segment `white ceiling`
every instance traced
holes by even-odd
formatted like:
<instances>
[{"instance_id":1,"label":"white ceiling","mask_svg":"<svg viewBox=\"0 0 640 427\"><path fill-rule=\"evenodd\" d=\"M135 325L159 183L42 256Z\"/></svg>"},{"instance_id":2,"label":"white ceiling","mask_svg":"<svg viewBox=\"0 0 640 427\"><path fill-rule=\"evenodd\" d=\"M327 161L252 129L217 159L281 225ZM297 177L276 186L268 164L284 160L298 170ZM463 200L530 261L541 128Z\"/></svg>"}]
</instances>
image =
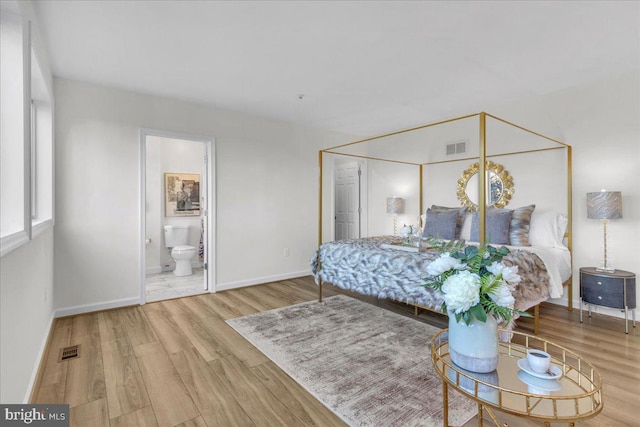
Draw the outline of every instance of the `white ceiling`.
<instances>
[{"instance_id":1,"label":"white ceiling","mask_svg":"<svg viewBox=\"0 0 640 427\"><path fill-rule=\"evenodd\" d=\"M293 1L46 1L34 2L55 76L192 101L227 109L350 134L369 136L463 114L475 113L515 99L543 94L640 69L640 2L518 1L475 2Z\"/></svg>"}]
</instances>

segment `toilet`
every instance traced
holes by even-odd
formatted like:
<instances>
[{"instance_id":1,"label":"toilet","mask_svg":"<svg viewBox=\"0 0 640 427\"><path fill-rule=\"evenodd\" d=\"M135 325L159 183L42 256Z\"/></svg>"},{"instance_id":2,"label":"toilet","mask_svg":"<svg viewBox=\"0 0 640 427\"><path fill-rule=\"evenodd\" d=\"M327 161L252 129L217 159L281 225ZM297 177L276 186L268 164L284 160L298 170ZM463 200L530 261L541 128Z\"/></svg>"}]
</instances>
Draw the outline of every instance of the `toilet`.
<instances>
[{"instance_id":1,"label":"toilet","mask_svg":"<svg viewBox=\"0 0 640 427\"><path fill-rule=\"evenodd\" d=\"M197 251L195 247L187 245L189 234L189 225L165 225L164 227L165 246L171 250L171 256L176 264L175 270L172 272L177 276L187 276L192 275L191 259L194 257Z\"/></svg>"}]
</instances>

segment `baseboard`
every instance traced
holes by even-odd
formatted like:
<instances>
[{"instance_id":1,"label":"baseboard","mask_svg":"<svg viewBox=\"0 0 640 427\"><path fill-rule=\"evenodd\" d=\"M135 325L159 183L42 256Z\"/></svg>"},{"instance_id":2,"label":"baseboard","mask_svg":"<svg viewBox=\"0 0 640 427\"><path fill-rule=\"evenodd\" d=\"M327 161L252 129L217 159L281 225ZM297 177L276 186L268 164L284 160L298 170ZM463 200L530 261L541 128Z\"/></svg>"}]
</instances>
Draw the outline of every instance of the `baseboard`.
<instances>
[{"instance_id":1,"label":"baseboard","mask_svg":"<svg viewBox=\"0 0 640 427\"><path fill-rule=\"evenodd\" d=\"M169 265L148 267L145 270L145 274L155 274L165 272L172 272L175 268L175 261L171 260ZM203 262L195 255L193 260L192 258L191 264L192 268L196 269L197 268L203 268Z\"/></svg>"},{"instance_id":2,"label":"baseboard","mask_svg":"<svg viewBox=\"0 0 640 427\"><path fill-rule=\"evenodd\" d=\"M157 274L162 272L162 267L160 266L157 266L153 267L149 267L145 269L145 274L148 275L153 274Z\"/></svg>"},{"instance_id":3,"label":"baseboard","mask_svg":"<svg viewBox=\"0 0 640 427\"><path fill-rule=\"evenodd\" d=\"M40 380L40 374L43 372L46 361L46 352L49 347L50 340L52 339L53 333L53 327L55 319L54 313L52 313L47 330L47 334L45 335L38 353L38 356L28 386L23 402L23 404L28 404L33 401L35 396L32 395L36 385Z\"/></svg>"},{"instance_id":4,"label":"baseboard","mask_svg":"<svg viewBox=\"0 0 640 427\"><path fill-rule=\"evenodd\" d=\"M307 276L311 274L309 270L304 270L302 271L294 272L271 276L240 281L217 284L215 287L215 291L221 291L239 288L249 286L268 283L283 280Z\"/></svg>"},{"instance_id":5,"label":"baseboard","mask_svg":"<svg viewBox=\"0 0 640 427\"><path fill-rule=\"evenodd\" d=\"M98 303L62 308L55 311L55 317L57 318L92 312L93 312L135 305L140 305L141 303L140 297L136 297L134 298L128 298Z\"/></svg>"},{"instance_id":6,"label":"baseboard","mask_svg":"<svg viewBox=\"0 0 640 427\"><path fill-rule=\"evenodd\" d=\"M604 315L618 318L624 320L624 310L590 304L592 314ZM583 303L583 309L584 311L583 316L587 317L588 315L587 310L588 308L586 303ZM580 310L580 300L574 302L574 310ZM629 322L632 318L632 309L628 309L628 314Z\"/></svg>"},{"instance_id":7,"label":"baseboard","mask_svg":"<svg viewBox=\"0 0 640 427\"><path fill-rule=\"evenodd\" d=\"M591 309L592 313L614 317L621 319L624 319L624 312L623 310L611 308L603 306L592 305L591 304ZM547 300L546 302L553 304L562 306L567 308L567 300L565 296L561 298ZM573 299L573 307L574 311L580 311L580 300ZM583 304L584 316L588 316L586 312L587 308L586 304L587 303ZM629 309L629 319L633 318Z\"/></svg>"}]
</instances>

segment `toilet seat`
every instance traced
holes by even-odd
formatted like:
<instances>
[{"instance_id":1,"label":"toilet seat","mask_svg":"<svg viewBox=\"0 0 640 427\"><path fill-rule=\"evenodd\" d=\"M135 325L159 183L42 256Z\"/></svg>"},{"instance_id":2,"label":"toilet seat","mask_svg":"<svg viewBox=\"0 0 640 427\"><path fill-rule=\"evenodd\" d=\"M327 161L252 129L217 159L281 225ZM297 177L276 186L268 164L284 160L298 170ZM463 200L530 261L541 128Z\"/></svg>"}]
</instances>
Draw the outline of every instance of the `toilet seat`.
<instances>
[{"instance_id":1,"label":"toilet seat","mask_svg":"<svg viewBox=\"0 0 640 427\"><path fill-rule=\"evenodd\" d=\"M179 253L180 252L188 251L197 249L193 246L185 245L179 245L181 246L177 246L172 249L172 252L175 251Z\"/></svg>"}]
</instances>

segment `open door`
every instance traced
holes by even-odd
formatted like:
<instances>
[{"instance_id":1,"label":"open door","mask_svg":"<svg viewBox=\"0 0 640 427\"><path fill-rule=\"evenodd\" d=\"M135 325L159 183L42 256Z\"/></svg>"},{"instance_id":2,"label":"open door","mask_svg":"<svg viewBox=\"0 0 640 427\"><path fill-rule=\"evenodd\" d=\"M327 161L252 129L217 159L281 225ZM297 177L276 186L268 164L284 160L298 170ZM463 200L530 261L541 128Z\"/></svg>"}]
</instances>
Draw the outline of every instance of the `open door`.
<instances>
[{"instance_id":1,"label":"open door","mask_svg":"<svg viewBox=\"0 0 640 427\"><path fill-rule=\"evenodd\" d=\"M165 131L143 130L141 136L141 261L140 287L142 303L199 294L213 290L213 268L214 252L209 242L215 242L214 231L215 220L211 213L215 211L213 157L214 151L213 140ZM169 235L165 229L188 229L185 242L184 234L176 233Z\"/></svg>"}]
</instances>

